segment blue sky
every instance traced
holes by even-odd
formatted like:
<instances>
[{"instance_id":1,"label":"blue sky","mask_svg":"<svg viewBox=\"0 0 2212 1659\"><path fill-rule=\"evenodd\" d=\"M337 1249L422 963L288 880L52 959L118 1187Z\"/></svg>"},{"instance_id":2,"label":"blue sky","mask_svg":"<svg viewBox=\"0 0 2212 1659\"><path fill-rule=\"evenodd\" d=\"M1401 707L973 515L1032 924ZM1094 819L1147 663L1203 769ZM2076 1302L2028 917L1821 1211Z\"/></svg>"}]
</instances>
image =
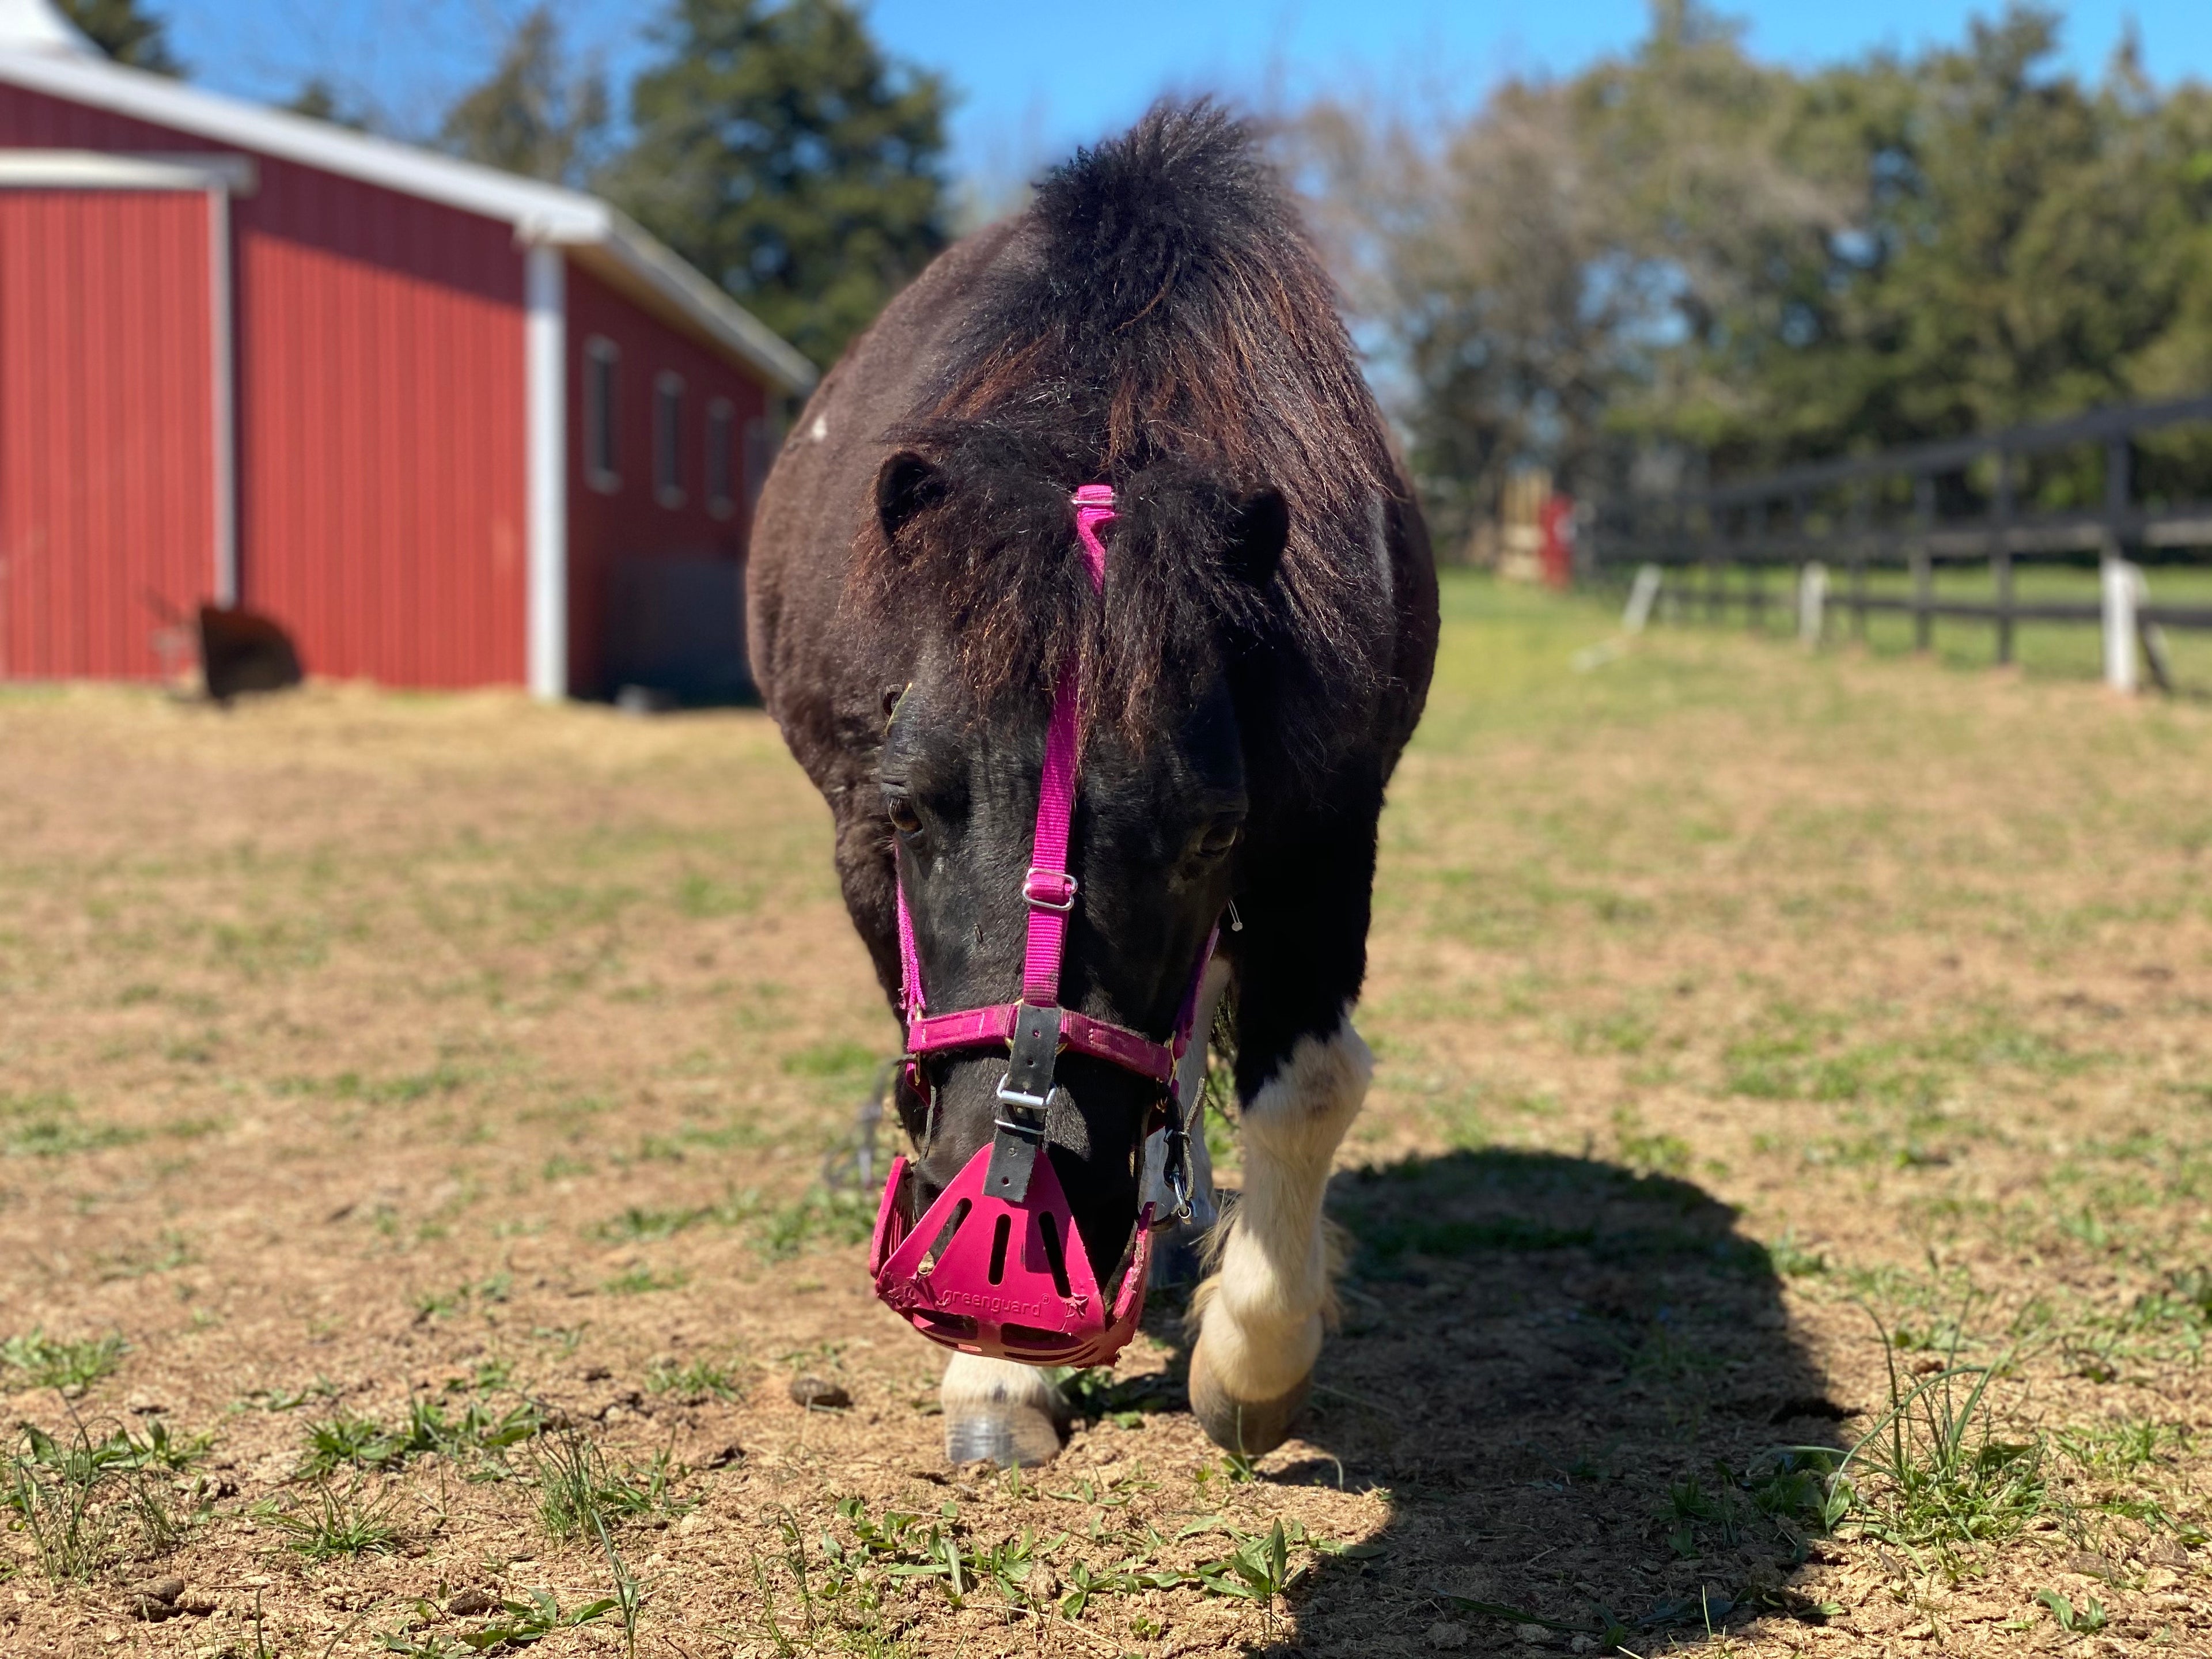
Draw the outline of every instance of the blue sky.
<instances>
[{"instance_id":1,"label":"blue sky","mask_svg":"<svg viewBox=\"0 0 2212 1659\"><path fill-rule=\"evenodd\" d=\"M1470 103L1506 75L1571 72L1598 56L1626 48L1643 33L1648 11L1640 0L1558 0L1513 6L1488 0L1097 0L1079 6L1044 0L874 0L870 10L878 35L897 53L943 71L961 94L954 125L956 168L1000 187L1070 147L1125 123L1162 90L1218 89L1249 99L1296 99L1328 88L1366 88L1389 97ZM426 130L454 93L482 74L524 0L152 0L200 82L241 95L281 100L316 73L362 93L402 129ZM1765 1L1721 8L1748 21L1750 47L1765 58L1807 66L1886 46L1905 50L1963 37L1968 17L1999 9L1947 0L1856 0L1850 3ZM2132 17L2151 73L2160 81L2212 77L2212 0L2085 0L2067 9L2066 53L2073 66L2094 76ZM652 0L567 0L561 11L574 43L603 57L619 78L645 58Z\"/></svg>"}]
</instances>

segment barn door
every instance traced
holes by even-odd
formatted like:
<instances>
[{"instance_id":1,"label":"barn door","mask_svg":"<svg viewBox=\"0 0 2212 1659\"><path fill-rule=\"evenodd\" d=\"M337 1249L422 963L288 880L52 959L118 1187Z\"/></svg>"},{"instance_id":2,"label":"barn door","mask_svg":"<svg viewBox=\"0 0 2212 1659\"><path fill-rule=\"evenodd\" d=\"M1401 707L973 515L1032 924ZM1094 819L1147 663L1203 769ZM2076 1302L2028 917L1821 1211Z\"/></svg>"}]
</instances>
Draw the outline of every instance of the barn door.
<instances>
[{"instance_id":1,"label":"barn door","mask_svg":"<svg viewBox=\"0 0 2212 1659\"><path fill-rule=\"evenodd\" d=\"M215 301L222 197L199 188L27 187L0 179L0 678L152 678L174 664L175 623L214 594L222 573L227 444L218 444L219 353L228 351Z\"/></svg>"}]
</instances>

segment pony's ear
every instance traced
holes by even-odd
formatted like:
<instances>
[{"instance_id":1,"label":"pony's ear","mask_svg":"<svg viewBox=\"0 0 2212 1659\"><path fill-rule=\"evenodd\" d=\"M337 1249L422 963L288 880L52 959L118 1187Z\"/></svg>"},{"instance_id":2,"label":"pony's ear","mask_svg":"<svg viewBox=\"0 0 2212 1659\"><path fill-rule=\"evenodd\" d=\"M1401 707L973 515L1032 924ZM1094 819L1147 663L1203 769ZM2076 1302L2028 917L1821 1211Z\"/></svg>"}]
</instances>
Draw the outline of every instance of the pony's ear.
<instances>
[{"instance_id":1,"label":"pony's ear","mask_svg":"<svg viewBox=\"0 0 2212 1659\"><path fill-rule=\"evenodd\" d=\"M1279 490L1266 488L1235 504L1226 560L1233 571L1255 588L1264 587L1273 576L1287 543L1290 527L1289 507Z\"/></svg>"},{"instance_id":2,"label":"pony's ear","mask_svg":"<svg viewBox=\"0 0 2212 1659\"><path fill-rule=\"evenodd\" d=\"M878 471L875 490L878 516L887 539L895 543L900 531L920 512L944 499L948 486L943 472L926 459L912 451L902 451L888 457Z\"/></svg>"}]
</instances>

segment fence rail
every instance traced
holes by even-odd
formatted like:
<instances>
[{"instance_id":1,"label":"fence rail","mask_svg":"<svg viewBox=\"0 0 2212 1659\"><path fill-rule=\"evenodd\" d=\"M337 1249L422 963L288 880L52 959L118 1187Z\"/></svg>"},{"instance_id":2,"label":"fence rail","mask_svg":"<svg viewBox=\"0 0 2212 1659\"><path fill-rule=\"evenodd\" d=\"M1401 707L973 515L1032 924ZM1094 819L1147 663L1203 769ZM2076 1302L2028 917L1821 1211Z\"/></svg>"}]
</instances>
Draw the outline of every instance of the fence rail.
<instances>
[{"instance_id":1,"label":"fence rail","mask_svg":"<svg viewBox=\"0 0 2212 1659\"><path fill-rule=\"evenodd\" d=\"M1842 609L1862 636L1869 613L1902 612L1913 617L1916 647L1929 649L1937 617L1992 623L1998 662L2011 662L2019 623L2098 623L2105 629L2106 679L2133 690L2138 644L2157 684L2171 684L2160 629L2212 630L2212 606L2152 603L2139 562L2147 555L2212 550L2212 501L2137 499L2138 448L2148 435L2191 424L2212 425L2212 396L2094 410L2067 419L1788 469L1772 475L1638 502L1593 535L1591 561L1601 577L1638 568L1652 572L1639 623L1670 572L1676 599L1717 617L1740 603L1759 622L1768 605L1764 574L1796 566L1801 632L1818 633L1829 610ZM2087 445L2101 450L2101 504L2031 511L2019 501L2022 471L2035 458ZM2103 595L2095 602L2021 599L2015 592L2016 563L2087 554L2100 558ZM1936 567L1985 561L1990 568L1992 596L1987 602L1936 596ZM1876 595L1867 589L1870 572L1887 569L1910 574L1910 596ZM1731 596L1723 579L1729 567L1745 569L1747 586ZM1841 592L1828 582L1832 567L1848 578Z\"/></svg>"}]
</instances>

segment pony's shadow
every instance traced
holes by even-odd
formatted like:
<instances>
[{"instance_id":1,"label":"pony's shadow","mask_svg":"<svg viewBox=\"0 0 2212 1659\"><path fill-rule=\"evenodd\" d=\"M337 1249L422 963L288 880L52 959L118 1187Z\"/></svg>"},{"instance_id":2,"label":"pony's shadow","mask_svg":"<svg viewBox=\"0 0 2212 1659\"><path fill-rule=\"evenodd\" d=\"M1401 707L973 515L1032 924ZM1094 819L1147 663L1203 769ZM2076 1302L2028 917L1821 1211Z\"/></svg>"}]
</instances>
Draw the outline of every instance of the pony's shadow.
<instances>
[{"instance_id":1,"label":"pony's shadow","mask_svg":"<svg viewBox=\"0 0 2212 1659\"><path fill-rule=\"evenodd\" d=\"M1326 1347L1298 1439L1259 1463L1259 1479L1386 1492L1390 1516L1370 1554L1321 1556L1291 1596L1296 1628L1273 1652L1349 1653L1426 1650L1432 1625L1460 1625L1473 1651L1522 1640L1593 1651L1617 1641L1640 1652L1670 1630L1717 1630L1760 1613L1819 1620L1820 1608L1791 1587L1797 1571L1817 1550L1826 1474L1850 1442L1850 1416L1789 1324L1769 1251L1738 1231L1735 1212L1688 1180L1557 1153L1495 1147L1343 1172L1332 1182L1328 1211L1350 1236L1341 1329ZM1172 1296L1146 1322L1162 1341L1180 1343Z\"/></svg>"}]
</instances>

